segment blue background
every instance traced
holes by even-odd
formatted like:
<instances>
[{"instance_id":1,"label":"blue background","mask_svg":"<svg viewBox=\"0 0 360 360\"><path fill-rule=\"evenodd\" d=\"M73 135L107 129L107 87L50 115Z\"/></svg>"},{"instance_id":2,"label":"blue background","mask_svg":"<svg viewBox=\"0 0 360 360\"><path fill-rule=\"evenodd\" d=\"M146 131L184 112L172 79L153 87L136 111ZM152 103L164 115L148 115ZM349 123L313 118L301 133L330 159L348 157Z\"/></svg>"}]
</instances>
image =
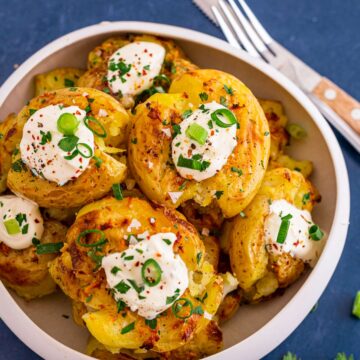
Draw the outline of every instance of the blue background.
<instances>
[{"instance_id":1,"label":"blue background","mask_svg":"<svg viewBox=\"0 0 360 360\"><path fill-rule=\"evenodd\" d=\"M0 0L0 84L12 73L15 64L20 64L36 51L54 39L73 30L105 20L138 20L159 22L181 26L201 31L222 38L220 30L204 17L196 7L188 0L79 0L71 1L35 0ZM334 81L355 97L360 100L360 0L248 0L249 4L272 35L276 39L314 68ZM351 221L347 243L340 263L327 289L319 301L318 309L309 315L293 334L282 344L265 358L268 359L280 359L288 350L296 353L303 359L333 359L338 352L344 351L360 360L360 321L350 315L354 295L360 288L360 243L359 239L360 207L360 156L344 141L340 135L336 133L344 153L349 172L352 198ZM40 359L8 330L4 323L0 321L0 359Z\"/></svg>"}]
</instances>

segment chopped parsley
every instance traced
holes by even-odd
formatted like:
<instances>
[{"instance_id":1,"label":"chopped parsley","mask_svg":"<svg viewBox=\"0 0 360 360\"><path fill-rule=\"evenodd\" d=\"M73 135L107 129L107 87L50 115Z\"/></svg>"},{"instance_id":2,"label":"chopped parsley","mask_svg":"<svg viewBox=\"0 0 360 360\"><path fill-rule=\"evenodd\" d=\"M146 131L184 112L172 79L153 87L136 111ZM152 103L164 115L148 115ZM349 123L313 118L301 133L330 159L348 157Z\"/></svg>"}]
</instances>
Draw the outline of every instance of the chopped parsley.
<instances>
[{"instance_id":1,"label":"chopped parsley","mask_svg":"<svg viewBox=\"0 0 360 360\"><path fill-rule=\"evenodd\" d=\"M199 96L202 101L204 101L208 100L208 94L206 92L203 92L199 93Z\"/></svg>"},{"instance_id":2,"label":"chopped parsley","mask_svg":"<svg viewBox=\"0 0 360 360\"><path fill-rule=\"evenodd\" d=\"M230 86L229 88L228 86L224 84L224 88L227 94L231 95L235 94L233 92L233 90Z\"/></svg>"},{"instance_id":3,"label":"chopped parsley","mask_svg":"<svg viewBox=\"0 0 360 360\"><path fill-rule=\"evenodd\" d=\"M180 293L180 289L176 289L174 295L170 297L167 297L166 299L166 303L167 305L172 303L179 297Z\"/></svg>"},{"instance_id":4,"label":"chopped parsley","mask_svg":"<svg viewBox=\"0 0 360 360\"><path fill-rule=\"evenodd\" d=\"M242 170L236 167L231 167L231 171L237 173L239 177L240 176L243 174Z\"/></svg>"},{"instance_id":5,"label":"chopped parsley","mask_svg":"<svg viewBox=\"0 0 360 360\"><path fill-rule=\"evenodd\" d=\"M122 280L123 281L121 281L114 287L119 293L123 294L127 293L127 292L130 288L131 287L127 284Z\"/></svg>"},{"instance_id":6,"label":"chopped parsley","mask_svg":"<svg viewBox=\"0 0 360 360\"><path fill-rule=\"evenodd\" d=\"M73 80L65 78L64 81L65 88L66 87L74 87L75 84Z\"/></svg>"},{"instance_id":7,"label":"chopped parsley","mask_svg":"<svg viewBox=\"0 0 360 360\"><path fill-rule=\"evenodd\" d=\"M52 136L49 130L48 132L47 130L46 134L44 131L40 130L40 134L42 135L40 143L40 145L44 145L49 142L51 142L52 138Z\"/></svg>"},{"instance_id":8,"label":"chopped parsley","mask_svg":"<svg viewBox=\"0 0 360 360\"><path fill-rule=\"evenodd\" d=\"M154 319L150 319L152 320L145 319L145 324L151 328L152 330L156 329L157 325L157 320L156 318Z\"/></svg>"},{"instance_id":9,"label":"chopped parsley","mask_svg":"<svg viewBox=\"0 0 360 360\"><path fill-rule=\"evenodd\" d=\"M118 274L116 273L122 270L118 267L116 266L115 266L111 269L111 273L114 275Z\"/></svg>"},{"instance_id":10,"label":"chopped parsley","mask_svg":"<svg viewBox=\"0 0 360 360\"><path fill-rule=\"evenodd\" d=\"M223 195L224 191L216 191L215 193L215 197L218 199L221 199L219 198Z\"/></svg>"},{"instance_id":11,"label":"chopped parsley","mask_svg":"<svg viewBox=\"0 0 360 360\"><path fill-rule=\"evenodd\" d=\"M311 194L309 193L307 193L303 195L302 200L303 205L307 204L309 202Z\"/></svg>"}]
</instances>

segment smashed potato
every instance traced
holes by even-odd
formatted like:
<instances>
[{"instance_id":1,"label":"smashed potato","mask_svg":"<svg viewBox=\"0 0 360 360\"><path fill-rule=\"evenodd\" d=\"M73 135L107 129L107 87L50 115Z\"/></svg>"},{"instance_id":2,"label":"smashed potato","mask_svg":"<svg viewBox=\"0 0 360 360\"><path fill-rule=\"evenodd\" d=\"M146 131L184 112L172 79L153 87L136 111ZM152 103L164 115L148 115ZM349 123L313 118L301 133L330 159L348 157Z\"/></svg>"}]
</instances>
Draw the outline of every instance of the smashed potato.
<instances>
[{"instance_id":1,"label":"smashed potato","mask_svg":"<svg viewBox=\"0 0 360 360\"><path fill-rule=\"evenodd\" d=\"M129 165L133 174L141 189L149 199L158 203L164 204L170 207L176 207L191 199L203 207L216 203L225 217L232 217L239 213L251 200L255 195L261 183L268 162L270 146L270 141L268 125L260 105L247 87L232 75L216 70L196 70L184 74L173 81L168 94L155 94L144 103L137 106L131 129L129 143ZM186 110L195 109L203 102L198 94L207 93L207 102L215 101L225 103L233 111L240 126L237 132L237 145L225 165L215 176L199 182L182 178L174 167L171 154L171 138L168 133L175 133L172 125L179 124L182 120L182 115ZM224 85L232 89L231 94L225 89ZM174 199L171 195L175 193L180 195ZM237 172L232 169L242 169Z\"/></svg>"},{"instance_id":2,"label":"smashed potato","mask_svg":"<svg viewBox=\"0 0 360 360\"><path fill-rule=\"evenodd\" d=\"M58 68L50 71L46 73L39 74L35 76L35 97L51 91L62 89L62 88L75 87L78 85L78 81L80 77L84 72L84 70L68 67L63 68Z\"/></svg>"},{"instance_id":3,"label":"smashed potato","mask_svg":"<svg viewBox=\"0 0 360 360\"><path fill-rule=\"evenodd\" d=\"M50 267L50 273L55 281L72 300L85 304L88 310L82 317L89 331L108 351L117 352L121 349L145 349L161 353L171 351L189 342L197 332L206 327L209 322L203 313L215 314L221 301L223 288L221 277L215 274L212 266L204 260L204 246L195 229L181 214L173 210L151 205L146 201L136 198L127 197L120 201L113 198L108 198L89 204L79 211L75 222L67 233L66 244L60 257L54 260ZM193 313L186 322L174 316L170 308L157 317L156 328L152 329L145 323L145 319L126 307L118 313L117 305L108 288L104 271L98 262L104 255L125 250L129 246L126 240L127 229L133 218L137 219L142 226L130 232L135 236L149 230L150 235L162 232L173 232L178 235L174 247L174 252L179 254L189 270L189 287L181 297L192 301L194 307L202 307L204 312ZM81 232L90 229L101 229L105 234L107 241L102 247L90 255L89 248L78 244L76 240ZM133 330L128 333L122 333L121 329L134 321ZM90 244L98 241L98 234L92 234L87 238ZM149 218L156 218L156 222L150 225Z\"/></svg>"},{"instance_id":4,"label":"smashed potato","mask_svg":"<svg viewBox=\"0 0 360 360\"><path fill-rule=\"evenodd\" d=\"M55 291L56 285L48 271L48 263L55 258L58 254L44 254L40 255L36 253L36 246L31 246L23 250L15 250L7 246L3 243L0 243L0 280L8 287L14 290L20 296L28 300L44 296ZM66 235L67 228L58 222L53 220L48 220L44 222L44 232L39 244L63 242Z\"/></svg>"},{"instance_id":5,"label":"smashed potato","mask_svg":"<svg viewBox=\"0 0 360 360\"><path fill-rule=\"evenodd\" d=\"M311 211L316 200L316 192L311 183L305 179L301 173L284 168L278 168L267 172L261 187L253 200L245 210L243 216L237 216L231 223L231 228L229 232L230 244L229 250L231 266L239 282L239 286L244 290L245 298L251 301L255 301L272 294L279 288L284 288L292 283L301 275L305 268L304 262L285 253L278 257L267 251L264 236L264 223L270 208L269 202L276 200L284 199L300 209ZM309 193L308 201L304 202L302 197Z\"/></svg>"},{"instance_id":6,"label":"smashed potato","mask_svg":"<svg viewBox=\"0 0 360 360\"><path fill-rule=\"evenodd\" d=\"M164 63L162 67L161 73L167 76L171 80L187 71L197 69L197 66L187 60L182 50L171 40L166 39L149 35L128 35L128 36L109 38L89 53L88 60L88 71L83 74L79 80L79 86L96 88L96 89L107 92L111 94L108 84L106 77L108 68L108 62L110 58L116 50L130 43L138 41L156 43L164 47L166 52ZM137 99L131 96L125 96L113 94L127 109L133 107ZM139 95L139 99L142 97Z\"/></svg>"},{"instance_id":7,"label":"smashed potato","mask_svg":"<svg viewBox=\"0 0 360 360\"><path fill-rule=\"evenodd\" d=\"M77 207L96 199L103 197L111 188L114 183L118 183L124 180L126 175L126 166L111 156L114 152L121 151L116 149L122 146L126 136L129 119L128 115L121 105L109 96L94 89L82 88L64 89L42 95L31 100L29 104L22 109L16 119L12 121L12 126L4 140L2 146L12 148L14 144L19 144L23 127L29 117L31 112L49 105L61 104L67 106L77 105L82 109L89 107L89 113L105 127L107 135L105 139L95 137L96 146L95 155L101 162L100 166L96 166L96 160L91 159L89 167L77 178L61 186L36 176L22 163L20 153L17 149L13 156L13 163L7 177L7 184L11 191L20 194L34 201L41 207L60 208ZM100 113L101 108L106 112L106 116Z\"/></svg>"}]
</instances>

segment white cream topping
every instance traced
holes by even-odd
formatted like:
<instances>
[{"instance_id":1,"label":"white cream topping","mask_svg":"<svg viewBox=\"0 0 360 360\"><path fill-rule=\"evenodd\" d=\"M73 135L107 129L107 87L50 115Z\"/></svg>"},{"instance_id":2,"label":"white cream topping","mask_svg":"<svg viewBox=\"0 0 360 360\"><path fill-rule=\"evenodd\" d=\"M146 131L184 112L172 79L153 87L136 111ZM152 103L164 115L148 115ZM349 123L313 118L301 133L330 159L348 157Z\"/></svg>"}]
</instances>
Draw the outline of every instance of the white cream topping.
<instances>
[{"instance_id":1,"label":"white cream topping","mask_svg":"<svg viewBox=\"0 0 360 360\"><path fill-rule=\"evenodd\" d=\"M79 121L79 125L74 135L78 138L78 144L82 143L88 145L94 153L94 136L91 130L86 127L83 121L86 115L85 111L76 106L64 107L60 105L50 105L36 111L27 121L24 126L23 133L20 145L21 159L31 170L35 175L40 176L61 186L71 180L75 179L81 175L89 165L90 159L84 157L79 154L72 159L65 159L65 157L71 155L73 151L70 152L64 151L58 145L60 141L65 136L57 129L57 121L60 116L65 113L74 114Z\"/></svg>"},{"instance_id":2,"label":"white cream topping","mask_svg":"<svg viewBox=\"0 0 360 360\"><path fill-rule=\"evenodd\" d=\"M189 280L187 268L184 262L179 255L174 253L173 246L177 236L173 233L160 233L150 236L144 233L136 238L143 239L138 242L130 239L129 248L122 252L108 255L103 258L102 265L105 271L108 285L112 289L114 289L114 297L116 301L120 300L126 303L130 307L131 311L138 311L139 315L147 319L152 319L167 309L172 306L173 302L183 294L188 287ZM155 260L160 267L161 271L161 278L158 284L150 287L143 279L142 274L142 268L145 262L150 259ZM133 281L139 289L135 289L131 281Z\"/></svg>"},{"instance_id":3,"label":"white cream topping","mask_svg":"<svg viewBox=\"0 0 360 360\"><path fill-rule=\"evenodd\" d=\"M165 50L161 45L150 42L133 42L118 49L109 59L108 66L107 78L111 91L116 94L120 93L123 95L136 95L151 87L155 76L159 75L165 56Z\"/></svg>"},{"instance_id":4,"label":"white cream topping","mask_svg":"<svg viewBox=\"0 0 360 360\"><path fill-rule=\"evenodd\" d=\"M313 224L311 215L308 211L299 209L285 200L276 200L271 203L269 215L266 217L264 227L265 239L268 251L277 255L281 255L283 253L288 253L292 256L300 259L309 264L313 267L319 257L322 246L322 242L312 240L309 235L309 229ZM282 222L282 218L289 214L292 216L286 238L283 244L277 242L278 233Z\"/></svg>"},{"instance_id":5,"label":"white cream topping","mask_svg":"<svg viewBox=\"0 0 360 360\"><path fill-rule=\"evenodd\" d=\"M4 242L9 247L17 250L24 249L32 245L32 238L41 239L44 230L43 221L38 205L31 201L12 195L0 196L0 241ZM12 229L17 228L18 232L11 234L7 231L6 222Z\"/></svg>"},{"instance_id":6,"label":"white cream topping","mask_svg":"<svg viewBox=\"0 0 360 360\"><path fill-rule=\"evenodd\" d=\"M182 177L199 181L204 180L213 176L220 171L227 161L237 144L236 132L238 126L235 124L229 127L220 127L211 119L211 115L215 110L227 108L213 101L213 102L205 104L200 108L196 110L189 116L180 123L180 133L175 136L172 142L172 157L177 170ZM204 128L208 134L206 141L203 145L192 139L186 134L186 130L194 123ZM200 157L199 161L206 165L204 170L197 170L181 166L178 163L180 156L187 159L196 159Z\"/></svg>"}]
</instances>

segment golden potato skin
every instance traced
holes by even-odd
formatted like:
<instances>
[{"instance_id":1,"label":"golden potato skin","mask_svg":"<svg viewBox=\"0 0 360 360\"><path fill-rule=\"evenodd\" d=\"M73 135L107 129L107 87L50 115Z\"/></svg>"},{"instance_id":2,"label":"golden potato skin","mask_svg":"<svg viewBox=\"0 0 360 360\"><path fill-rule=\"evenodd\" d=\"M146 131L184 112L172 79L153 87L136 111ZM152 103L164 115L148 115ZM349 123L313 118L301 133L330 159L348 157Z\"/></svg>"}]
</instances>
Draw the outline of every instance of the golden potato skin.
<instances>
[{"instance_id":1,"label":"golden potato skin","mask_svg":"<svg viewBox=\"0 0 360 360\"><path fill-rule=\"evenodd\" d=\"M229 234L230 240L230 260L232 269L238 279L240 287L244 290L248 298L255 300L269 295L278 288L286 287L297 279L304 270L304 263L300 260L285 254L278 257L267 252L264 237L264 222L269 212L269 201L284 199L300 209L312 210L315 200L316 192L310 182L305 179L301 173L284 168L278 168L267 172L257 195L244 211L245 217L237 216L232 222L232 227ZM310 192L310 201L303 203L303 195Z\"/></svg>"},{"instance_id":2,"label":"golden potato skin","mask_svg":"<svg viewBox=\"0 0 360 360\"><path fill-rule=\"evenodd\" d=\"M187 71L197 69L197 66L187 60L182 50L171 40L153 36L151 35L126 35L128 36L109 38L89 53L88 60L88 70L79 80L79 86L92 87L100 90L109 89L111 94L119 100L127 109L134 105L134 101L133 97L120 97L112 93L105 78L107 74L108 68L108 61L115 51L124 46L132 42L139 41L152 42L164 46L166 53L164 63L161 73L166 75L171 80L176 77Z\"/></svg>"},{"instance_id":3,"label":"golden potato skin","mask_svg":"<svg viewBox=\"0 0 360 360\"><path fill-rule=\"evenodd\" d=\"M80 77L84 72L84 70L75 68L67 67L62 68L57 68L46 73L36 75L34 80L35 84L35 96L39 96L46 92L57 90L64 88L77 86L78 81Z\"/></svg>"},{"instance_id":4,"label":"golden potato skin","mask_svg":"<svg viewBox=\"0 0 360 360\"><path fill-rule=\"evenodd\" d=\"M89 343L88 346L87 354L101 360L135 360L146 359L169 360L198 360L214 354L222 350L223 344L223 339L221 330L215 321L210 321L206 327L197 333L195 335L187 344L169 352L159 354L155 352L150 351L146 353L139 353L124 350L118 354L113 354L101 345L96 339L92 338Z\"/></svg>"},{"instance_id":5,"label":"golden potato skin","mask_svg":"<svg viewBox=\"0 0 360 360\"><path fill-rule=\"evenodd\" d=\"M269 130L265 116L259 104L248 88L233 76L217 70L196 70L184 74L173 81L168 94L155 94L144 103L137 106L130 134L129 145L129 166L140 187L147 197L156 202L172 207L177 207L186 201L191 199L203 207L215 202L225 217L231 217L239 213L251 200L260 186L268 161L270 145L270 137L265 135ZM201 182L186 180L180 176L174 167L171 156L171 140L163 130L167 129L173 131L172 124L177 124L182 121L181 114L188 109L197 109L201 102L199 94L203 92L208 94L208 102L215 101L220 102L222 96L236 116L240 126L237 132L238 143L227 163L216 175ZM183 191L182 195L175 204L170 200L169 192L176 192ZM232 166L241 169L243 173L241 176L231 170ZM233 88L233 95L228 94L223 85ZM217 191L223 191L222 196L218 199L213 195Z\"/></svg>"},{"instance_id":6,"label":"golden potato skin","mask_svg":"<svg viewBox=\"0 0 360 360\"><path fill-rule=\"evenodd\" d=\"M270 159L268 169L272 169L280 167L283 167L301 172L305 178L308 178L311 174L313 170L313 165L311 161L307 160L297 160L285 154L284 153L289 142L290 137L286 130L286 126L288 122L288 119L285 113L283 106L280 102L272 100L261 100L260 98L259 102L263 109L269 124L271 140Z\"/></svg>"},{"instance_id":7,"label":"golden potato skin","mask_svg":"<svg viewBox=\"0 0 360 360\"><path fill-rule=\"evenodd\" d=\"M3 122L0 123L0 182L0 193L3 193L7 188L7 176L12 164L12 155L21 139L22 129L19 125L17 121L16 114L10 113Z\"/></svg>"},{"instance_id":8,"label":"golden potato skin","mask_svg":"<svg viewBox=\"0 0 360 360\"><path fill-rule=\"evenodd\" d=\"M25 167L20 172L11 169L8 174L8 186L13 192L22 194L35 202L42 207L63 209L67 209L71 203L71 207L77 207L85 204L102 197L110 191L113 184L122 182L125 177L126 169L124 165L118 162L110 156L103 152L96 150L95 155L102 160L101 166L99 168L95 165L95 161L91 160L88 168L75 181L70 181L62 186L58 186L56 183L48 181L39 177L35 177L29 169ZM14 162L20 159L20 154L14 157Z\"/></svg>"},{"instance_id":9,"label":"golden potato skin","mask_svg":"<svg viewBox=\"0 0 360 360\"><path fill-rule=\"evenodd\" d=\"M28 300L47 295L55 291L56 285L48 271L48 263L55 258L58 254L48 254L40 255L36 254L36 248L32 246L22 250L14 250L0 242L0 280L8 287L14 290L20 296ZM44 232L40 242L42 243L63 242L65 239L67 228L58 222L53 220L49 220L44 223Z\"/></svg>"},{"instance_id":10,"label":"golden potato skin","mask_svg":"<svg viewBox=\"0 0 360 360\"><path fill-rule=\"evenodd\" d=\"M111 97L94 89L82 88L64 89L42 95L30 101L30 103L21 110L16 119L16 131L13 135L14 139L20 142L23 127L30 115L30 109L36 110L49 105L62 104L66 106L76 105L83 109L90 105L91 109L89 113L99 120L107 130L107 136L104 140L99 138L95 139L97 143L98 148L94 154L103 161L99 167L95 166L95 161L92 159L88 168L76 179L67 183L63 186L59 186L55 183L32 175L31 171L24 165L22 171L12 167L8 174L7 185L13 192L22 194L37 203L42 207L66 208L79 206L102 197L109 191L114 183L118 183L124 180L126 175L126 166L105 152L121 145L125 140L129 118L125 110ZM106 110L108 116L99 118L98 114L100 109ZM21 156L19 152L13 156L13 162L19 161ZM94 98L92 102L87 101Z\"/></svg>"},{"instance_id":11,"label":"golden potato skin","mask_svg":"<svg viewBox=\"0 0 360 360\"><path fill-rule=\"evenodd\" d=\"M170 351L184 344L192 338L197 330L205 326L209 321L197 314L193 314L186 322L176 318L170 309L162 316L157 319L157 329L152 330L145 324L144 319L126 308L118 315L116 304L107 287L106 277L102 268L94 272L95 263L88 255L89 248L78 245L76 240L81 231L88 229L102 229L106 235L108 241L97 255L102 255L125 250L128 246L123 236L128 234L127 229L132 219L136 219L143 225L135 232L139 234L148 229L150 235L160 232L174 232L179 237L174 246L174 251L180 255L190 271L199 272L203 264L203 256L199 259L198 254L205 251L204 246L193 226L187 222L181 214L173 210L157 206L153 206L146 201L136 198L128 197L120 201L113 198L107 198L90 204L81 209L75 222L67 233L67 242L60 257L54 260L50 267L50 273L55 281L72 300L83 303L95 311L85 313L82 318L92 335L107 348L118 352L120 348L133 349L143 348L160 352ZM192 296L192 289L186 290L182 297L191 299L194 306L200 305L214 314L220 302L222 294L222 279L214 275L210 278L211 284L208 298L202 303ZM121 334L121 329L132 321L136 321L135 329L127 334ZM92 235L88 237L92 243L97 240L97 235ZM154 224L149 223L152 216L157 220Z\"/></svg>"}]
</instances>

